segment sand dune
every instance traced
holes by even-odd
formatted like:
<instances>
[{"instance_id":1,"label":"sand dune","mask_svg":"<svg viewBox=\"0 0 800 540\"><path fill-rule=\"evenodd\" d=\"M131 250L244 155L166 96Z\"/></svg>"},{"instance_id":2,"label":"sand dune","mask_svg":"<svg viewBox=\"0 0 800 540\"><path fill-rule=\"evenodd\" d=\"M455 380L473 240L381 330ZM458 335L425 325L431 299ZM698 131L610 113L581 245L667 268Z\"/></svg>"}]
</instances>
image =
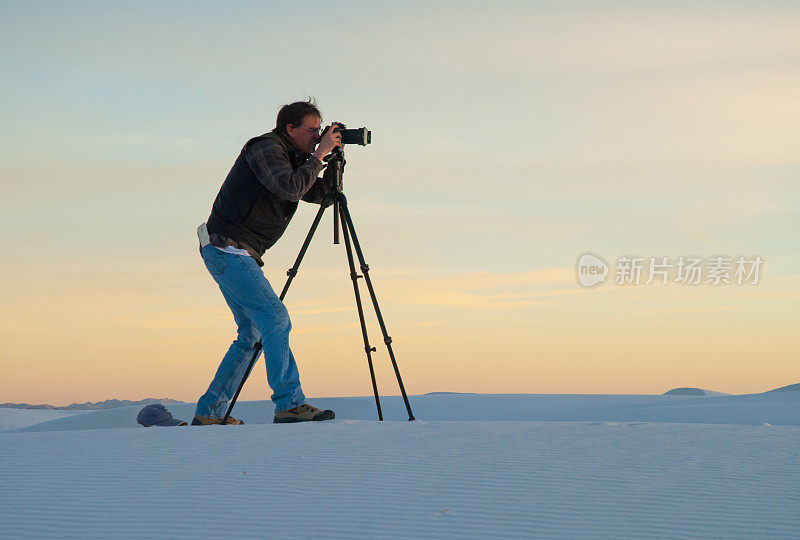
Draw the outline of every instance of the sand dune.
<instances>
[{"instance_id":1,"label":"sand dune","mask_svg":"<svg viewBox=\"0 0 800 540\"><path fill-rule=\"evenodd\" d=\"M49 421L61 419L78 414L86 413L86 411L35 409L24 409L0 408L0 432L19 429Z\"/></svg>"},{"instance_id":2,"label":"sand dune","mask_svg":"<svg viewBox=\"0 0 800 540\"><path fill-rule=\"evenodd\" d=\"M757 425L765 423L773 425L800 426L800 392L777 392L759 394L730 396L594 395L433 394L411 397L416 419L446 421L610 421L700 423ZM140 407L124 407L114 409L87 412L77 416L65 416L20 429L20 431L43 431L137 427L136 416ZM373 420L377 418L374 397L354 397L350 398L321 398L312 400L316 406L334 409L339 420ZM235 415L250 424L271 423L274 409L270 401L253 401L237 403ZM385 420L408 420L400 396L381 397ZM178 403L167 406L176 418L192 420L195 404Z\"/></svg>"},{"instance_id":3,"label":"sand dune","mask_svg":"<svg viewBox=\"0 0 800 540\"><path fill-rule=\"evenodd\" d=\"M245 402L236 407L248 425L144 429L135 425L136 408L112 409L56 419L0 436L0 529L5 537L156 538L282 537L321 538L474 538L675 537L790 538L800 537L800 467L796 458L800 435L800 393L775 393L767 395L688 398L684 396L503 396L456 394L411 397L419 421L375 422L372 398L328 398L313 401L337 409L337 421L314 424L270 425L271 408L266 402ZM403 406L398 397L383 400L387 416L403 420ZM190 417L192 404L169 405L175 416Z\"/></svg>"}]
</instances>

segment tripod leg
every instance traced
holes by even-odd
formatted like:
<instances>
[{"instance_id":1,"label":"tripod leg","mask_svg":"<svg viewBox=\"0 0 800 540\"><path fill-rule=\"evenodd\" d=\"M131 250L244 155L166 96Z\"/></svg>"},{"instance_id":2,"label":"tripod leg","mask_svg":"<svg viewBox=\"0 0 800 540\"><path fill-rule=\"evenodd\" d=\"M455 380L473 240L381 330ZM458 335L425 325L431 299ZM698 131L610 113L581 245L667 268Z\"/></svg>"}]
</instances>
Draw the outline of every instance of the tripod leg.
<instances>
[{"instance_id":1,"label":"tripod leg","mask_svg":"<svg viewBox=\"0 0 800 540\"><path fill-rule=\"evenodd\" d=\"M287 272L288 278L282 291L279 298L282 302L293 279L296 275L303 258L310 244L312 238L318 226L327 205L332 198L332 194L330 191L325 197L322 202L304 242L293 266Z\"/></svg>"},{"instance_id":2,"label":"tripod leg","mask_svg":"<svg viewBox=\"0 0 800 540\"><path fill-rule=\"evenodd\" d=\"M343 194L340 206L342 216L344 220L343 229L349 230L365 281L367 285L376 314L390 357L409 417L409 421L413 421L414 418L391 345L392 340L388 333L382 316L371 280L368 273L369 267L364 258L347 205Z\"/></svg>"},{"instance_id":3,"label":"tripod leg","mask_svg":"<svg viewBox=\"0 0 800 540\"><path fill-rule=\"evenodd\" d=\"M329 192L323 199L308 234L293 266L287 273L288 279L279 297L282 302L305 254L326 207L333 197L332 192ZM229 404L229 406L222 422L224 425L231 413L241 391L257 359L258 355L263 345L259 341L255 346L255 350L251 359L247 370Z\"/></svg>"},{"instance_id":4,"label":"tripod leg","mask_svg":"<svg viewBox=\"0 0 800 540\"><path fill-rule=\"evenodd\" d=\"M362 333L365 348L378 415L379 421L383 421L381 406L374 370L371 354L376 351L375 347L370 346L368 338L361 299L357 280L364 276L359 276L356 271L349 235L347 227L343 227L343 234L350 271L350 275L353 283L355 297ZM344 206L338 203L340 212ZM342 217L342 223L344 223L344 217Z\"/></svg>"},{"instance_id":5,"label":"tripod leg","mask_svg":"<svg viewBox=\"0 0 800 540\"><path fill-rule=\"evenodd\" d=\"M229 404L228 408L225 415L222 420L222 425L225 425L231 413L240 393L254 366L262 347L261 343L259 342L255 344L255 349L250 361L247 369L239 384L237 389Z\"/></svg>"},{"instance_id":6,"label":"tripod leg","mask_svg":"<svg viewBox=\"0 0 800 540\"><path fill-rule=\"evenodd\" d=\"M333 243L337 245L339 244L339 201L337 197L333 202L334 207L333 218L334 231L333 238Z\"/></svg>"}]
</instances>

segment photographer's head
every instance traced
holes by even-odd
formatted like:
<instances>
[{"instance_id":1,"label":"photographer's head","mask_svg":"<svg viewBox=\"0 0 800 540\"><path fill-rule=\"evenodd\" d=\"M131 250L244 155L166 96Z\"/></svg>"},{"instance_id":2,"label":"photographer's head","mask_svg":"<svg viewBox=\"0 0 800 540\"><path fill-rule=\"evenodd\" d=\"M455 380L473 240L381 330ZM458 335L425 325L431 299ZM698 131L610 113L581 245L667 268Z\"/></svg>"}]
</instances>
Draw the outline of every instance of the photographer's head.
<instances>
[{"instance_id":1,"label":"photographer's head","mask_svg":"<svg viewBox=\"0 0 800 540\"><path fill-rule=\"evenodd\" d=\"M313 153L320 138L319 134L321 125L321 114L312 99L308 101L295 102L281 107L277 116L276 131L285 134L301 152Z\"/></svg>"}]
</instances>

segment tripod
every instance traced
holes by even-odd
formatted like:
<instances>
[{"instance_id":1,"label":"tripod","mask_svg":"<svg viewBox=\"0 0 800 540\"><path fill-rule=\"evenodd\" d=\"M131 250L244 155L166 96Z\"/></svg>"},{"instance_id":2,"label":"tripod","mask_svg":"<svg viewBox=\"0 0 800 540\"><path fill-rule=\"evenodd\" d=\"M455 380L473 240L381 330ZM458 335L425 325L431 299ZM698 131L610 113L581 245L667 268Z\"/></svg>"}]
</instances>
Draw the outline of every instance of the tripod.
<instances>
[{"instance_id":1,"label":"tripod","mask_svg":"<svg viewBox=\"0 0 800 540\"><path fill-rule=\"evenodd\" d=\"M391 344L392 340L387 331L369 274L369 267L364 258L347 204L347 200L343 192L342 177L345 160L343 150L336 148L328 161L325 177L330 180L330 187L322 202L293 266L287 272L288 278L279 298L283 300L297 272L314 234L327 207L332 204L334 211L334 244L339 244L339 219L342 223L342 230L364 344L379 421L383 421L383 417L371 354L377 350L369 342L359 288L358 279L364 279L374 308L407 411L409 421L415 420L408 399ZM262 343L257 342L251 360L222 420L222 424L225 425L262 348ZM358 259L362 275L357 274L353 254L353 247Z\"/></svg>"}]
</instances>

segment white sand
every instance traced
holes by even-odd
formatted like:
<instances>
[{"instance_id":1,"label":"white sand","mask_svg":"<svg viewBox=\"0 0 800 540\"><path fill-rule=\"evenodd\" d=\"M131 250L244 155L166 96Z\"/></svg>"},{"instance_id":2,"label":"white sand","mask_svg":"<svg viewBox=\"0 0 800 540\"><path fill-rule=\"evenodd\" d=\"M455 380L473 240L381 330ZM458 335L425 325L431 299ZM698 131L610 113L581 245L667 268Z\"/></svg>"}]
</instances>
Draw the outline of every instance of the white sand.
<instances>
[{"instance_id":1,"label":"white sand","mask_svg":"<svg viewBox=\"0 0 800 540\"><path fill-rule=\"evenodd\" d=\"M60 419L77 414L82 414L88 412L83 410L59 410L37 409L17 409L0 407L0 432L19 429L51 420Z\"/></svg>"},{"instance_id":2,"label":"white sand","mask_svg":"<svg viewBox=\"0 0 800 540\"><path fill-rule=\"evenodd\" d=\"M600 537L671 538L679 537L800 538L800 466L796 457L800 442L800 392L777 395L686 398L651 396L505 396L449 395L412 397L418 422L339 419L319 424L279 425L256 423L270 419L271 408L264 402L244 402L236 410L249 424L235 427L115 428L110 424L128 422L137 410L98 411L38 425L48 432L0 433L0 529L5 537L84 537L107 538L178 537L269 537L332 538L377 537ZM338 418L375 415L368 398L332 398L314 403L337 407ZM401 402L396 398L384 400L388 415L403 418ZM192 405L169 405L177 417ZM696 423L711 416L728 421L715 424ZM784 426L761 425L770 419L784 422ZM557 421L534 421L528 417L548 416ZM516 421L498 421L504 411ZM469 414L479 418L444 420ZM568 416L596 416L578 421Z\"/></svg>"}]
</instances>

